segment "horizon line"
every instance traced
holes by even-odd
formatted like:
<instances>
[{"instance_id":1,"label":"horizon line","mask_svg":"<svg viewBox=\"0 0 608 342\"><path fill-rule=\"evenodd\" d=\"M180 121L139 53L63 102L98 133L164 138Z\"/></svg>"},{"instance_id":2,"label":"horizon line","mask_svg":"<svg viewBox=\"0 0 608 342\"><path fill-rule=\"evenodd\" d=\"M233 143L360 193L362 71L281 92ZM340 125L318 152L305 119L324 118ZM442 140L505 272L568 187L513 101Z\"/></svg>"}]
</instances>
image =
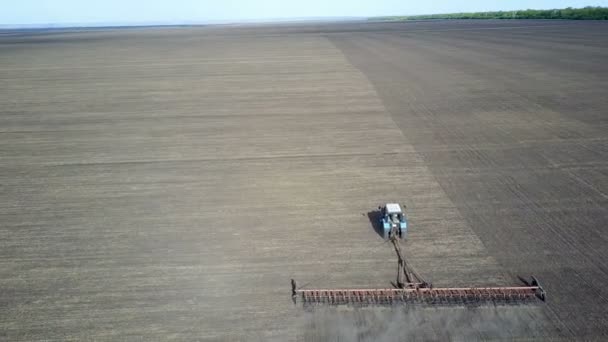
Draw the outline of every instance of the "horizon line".
<instances>
[{"instance_id":1,"label":"horizon line","mask_svg":"<svg viewBox=\"0 0 608 342\"><path fill-rule=\"evenodd\" d=\"M81 23L77 22L61 23L43 23L21 24L0 24L0 29L51 29L74 28L109 28L140 27L181 26L200 26L223 25L246 24L266 23L295 22L333 21L338 20L342 21L353 20L365 20L373 17L365 16L312 16L310 17L270 18L250 19L218 20L198 20L176 21L156 21L134 22L101 22Z\"/></svg>"}]
</instances>

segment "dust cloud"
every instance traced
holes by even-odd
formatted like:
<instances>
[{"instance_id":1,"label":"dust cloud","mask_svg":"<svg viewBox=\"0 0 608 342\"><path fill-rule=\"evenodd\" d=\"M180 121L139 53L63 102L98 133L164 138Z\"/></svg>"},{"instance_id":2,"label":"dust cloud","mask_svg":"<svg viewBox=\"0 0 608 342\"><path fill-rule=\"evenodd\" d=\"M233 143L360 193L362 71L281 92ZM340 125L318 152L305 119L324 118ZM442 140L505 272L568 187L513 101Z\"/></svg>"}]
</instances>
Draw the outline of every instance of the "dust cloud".
<instances>
[{"instance_id":1,"label":"dust cloud","mask_svg":"<svg viewBox=\"0 0 608 342\"><path fill-rule=\"evenodd\" d=\"M547 319L540 307L502 307L495 306L478 308L452 307L365 308L316 308L302 315L302 330L297 339L307 341L377 341L381 342L398 341L457 341L529 339L540 338L546 331Z\"/></svg>"}]
</instances>

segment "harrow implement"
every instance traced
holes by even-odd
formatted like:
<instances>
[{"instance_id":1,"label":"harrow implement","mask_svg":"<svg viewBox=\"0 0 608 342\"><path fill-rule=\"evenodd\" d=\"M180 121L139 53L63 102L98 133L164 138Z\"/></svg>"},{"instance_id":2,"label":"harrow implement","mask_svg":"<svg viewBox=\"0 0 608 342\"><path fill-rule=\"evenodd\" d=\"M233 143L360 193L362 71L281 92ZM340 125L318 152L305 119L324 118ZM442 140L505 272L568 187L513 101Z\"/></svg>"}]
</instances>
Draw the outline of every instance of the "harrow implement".
<instances>
[{"instance_id":1,"label":"harrow implement","mask_svg":"<svg viewBox=\"0 0 608 342\"><path fill-rule=\"evenodd\" d=\"M504 305L514 305L531 303L545 300L545 293L534 277L530 286L506 287L436 288L431 287L413 288L359 289L297 289L296 282L292 280L292 296L295 303L300 303L304 306L327 305L349 305L356 306L379 305L415 305L419 304L432 305L461 305L472 306L489 304Z\"/></svg>"}]
</instances>

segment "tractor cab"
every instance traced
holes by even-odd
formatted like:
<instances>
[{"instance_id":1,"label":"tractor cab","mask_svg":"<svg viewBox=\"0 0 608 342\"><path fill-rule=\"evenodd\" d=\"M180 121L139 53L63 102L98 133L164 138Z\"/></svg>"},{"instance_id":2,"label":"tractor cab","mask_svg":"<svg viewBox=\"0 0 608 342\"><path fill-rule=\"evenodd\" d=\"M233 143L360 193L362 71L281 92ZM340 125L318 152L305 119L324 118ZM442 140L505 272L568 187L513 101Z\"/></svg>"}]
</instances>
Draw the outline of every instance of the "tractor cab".
<instances>
[{"instance_id":1,"label":"tractor cab","mask_svg":"<svg viewBox=\"0 0 608 342\"><path fill-rule=\"evenodd\" d=\"M407 220L403 211L401 207L398 203L387 203L382 209L382 217L381 221L383 229L383 235L384 239L390 239L395 233L398 238L405 238L407 231Z\"/></svg>"}]
</instances>

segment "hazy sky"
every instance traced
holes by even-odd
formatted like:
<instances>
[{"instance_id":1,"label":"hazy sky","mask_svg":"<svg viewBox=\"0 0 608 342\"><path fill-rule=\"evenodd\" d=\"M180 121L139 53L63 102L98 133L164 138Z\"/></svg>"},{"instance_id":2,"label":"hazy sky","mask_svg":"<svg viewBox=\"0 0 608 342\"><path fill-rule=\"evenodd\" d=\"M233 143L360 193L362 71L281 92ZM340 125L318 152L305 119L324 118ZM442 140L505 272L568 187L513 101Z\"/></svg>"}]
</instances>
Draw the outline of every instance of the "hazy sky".
<instances>
[{"instance_id":1,"label":"hazy sky","mask_svg":"<svg viewBox=\"0 0 608 342\"><path fill-rule=\"evenodd\" d=\"M281 0L112 0L0 0L1 5L0 16L0 25L30 24L109 23L181 22L227 21L336 16L366 16L439 13L467 11L502 10L533 8L552 8L594 6L608 6L608 0L587 1L535 0L488 0L484 1L476 0L459 1L441 0L421 0L417 1L401 0L301 0L297 1Z\"/></svg>"}]
</instances>

